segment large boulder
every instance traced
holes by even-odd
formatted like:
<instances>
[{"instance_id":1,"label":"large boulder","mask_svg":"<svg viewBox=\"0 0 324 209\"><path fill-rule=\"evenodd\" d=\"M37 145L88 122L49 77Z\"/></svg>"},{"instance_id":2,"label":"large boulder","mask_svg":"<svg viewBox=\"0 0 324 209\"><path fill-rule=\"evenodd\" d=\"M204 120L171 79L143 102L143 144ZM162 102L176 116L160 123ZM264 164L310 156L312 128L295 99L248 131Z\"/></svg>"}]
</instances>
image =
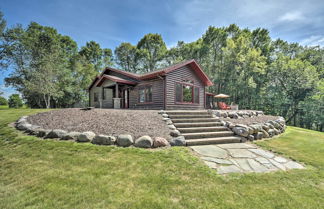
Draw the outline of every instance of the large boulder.
<instances>
[{"instance_id":1,"label":"large boulder","mask_svg":"<svg viewBox=\"0 0 324 209\"><path fill-rule=\"evenodd\" d=\"M221 117L221 111L214 111L213 114L217 117Z\"/></svg>"},{"instance_id":2,"label":"large boulder","mask_svg":"<svg viewBox=\"0 0 324 209\"><path fill-rule=\"evenodd\" d=\"M78 142L89 142L93 140L96 135L94 135L96 134L90 131L86 131L88 132L84 132L79 135L77 139Z\"/></svg>"},{"instance_id":3,"label":"large boulder","mask_svg":"<svg viewBox=\"0 0 324 209\"><path fill-rule=\"evenodd\" d=\"M169 117L168 114L164 114L166 113L162 114L162 117L167 118Z\"/></svg>"},{"instance_id":4,"label":"large boulder","mask_svg":"<svg viewBox=\"0 0 324 209\"><path fill-rule=\"evenodd\" d=\"M139 138L135 140L134 146L136 147L147 148L151 148L153 144L153 141L151 137L146 135L145 136L139 137Z\"/></svg>"},{"instance_id":5,"label":"large boulder","mask_svg":"<svg viewBox=\"0 0 324 209\"><path fill-rule=\"evenodd\" d=\"M60 139L64 140L77 140L79 136L81 133L79 132L70 132L68 133Z\"/></svg>"},{"instance_id":6,"label":"large boulder","mask_svg":"<svg viewBox=\"0 0 324 209\"><path fill-rule=\"evenodd\" d=\"M229 117L228 116L227 112L223 111L220 113L221 117L225 118Z\"/></svg>"},{"instance_id":7,"label":"large boulder","mask_svg":"<svg viewBox=\"0 0 324 209\"><path fill-rule=\"evenodd\" d=\"M263 130L268 131L269 130L269 126L265 125L267 124L262 124L262 128Z\"/></svg>"},{"instance_id":8,"label":"large boulder","mask_svg":"<svg viewBox=\"0 0 324 209\"><path fill-rule=\"evenodd\" d=\"M269 138L270 136L267 131L263 130L262 129L263 137L264 138Z\"/></svg>"},{"instance_id":9,"label":"large boulder","mask_svg":"<svg viewBox=\"0 0 324 209\"><path fill-rule=\"evenodd\" d=\"M168 128L171 130L176 130L176 127L173 125L168 125Z\"/></svg>"},{"instance_id":10,"label":"large boulder","mask_svg":"<svg viewBox=\"0 0 324 209\"><path fill-rule=\"evenodd\" d=\"M272 137L276 134L275 133L274 129L269 129L268 132L269 136Z\"/></svg>"},{"instance_id":11,"label":"large boulder","mask_svg":"<svg viewBox=\"0 0 324 209\"><path fill-rule=\"evenodd\" d=\"M256 113L259 117L259 115L264 115L263 111L256 111Z\"/></svg>"},{"instance_id":12,"label":"large boulder","mask_svg":"<svg viewBox=\"0 0 324 209\"><path fill-rule=\"evenodd\" d=\"M164 110L160 110L159 112L158 110L158 114L165 114L165 111Z\"/></svg>"},{"instance_id":13,"label":"large boulder","mask_svg":"<svg viewBox=\"0 0 324 209\"><path fill-rule=\"evenodd\" d=\"M44 129L39 129L37 132L36 136L39 137L44 137L52 130Z\"/></svg>"},{"instance_id":14,"label":"large boulder","mask_svg":"<svg viewBox=\"0 0 324 209\"><path fill-rule=\"evenodd\" d=\"M166 121L167 126L168 125L172 125L173 123L170 119Z\"/></svg>"},{"instance_id":15,"label":"large boulder","mask_svg":"<svg viewBox=\"0 0 324 209\"><path fill-rule=\"evenodd\" d=\"M16 123L19 124L19 123L23 123L27 122L27 120L28 116L23 116L19 118Z\"/></svg>"},{"instance_id":16,"label":"large boulder","mask_svg":"<svg viewBox=\"0 0 324 209\"><path fill-rule=\"evenodd\" d=\"M117 143L119 146L126 147L131 146L134 142L133 138L132 136L127 134L122 134L124 135L119 135L117 138Z\"/></svg>"},{"instance_id":17,"label":"large boulder","mask_svg":"<svg viewBox=\"0 0 324 209\"><path fill-rule=\"evenodd\" d=\"M186 146L186 142L184 137L183 136L179 136L179 137L174 138L170 140L170 145L173 146Z\"/></svg>"},{"instance_id":18,"label":"large boulder","mask_svg":"<svg viewBox=\"0 0 324 209\"><path fill-rule=\"evenodd\" d=\"M63 138L67 133L66 131L59 129L53 129L55 130L51 130L45 137L46 138Z\"/></svg>"},{"instance_id":19,"label":"large boulder","mask_svg":"<svg viewBox=\"0 0 324 209\"><path fill-rule=\"evenodd\" d=\"M180 132L177 130L172 130L171 129L170 134L172 137L176 137L180 136Z\"/></svg>"},{"instance_id":20,"label":"large boulder","mask_svg":"<svg viewBox=\"0 0 324 209\"><path fill-rule=\"evenodd\" d=\"M277 129L276 128L272 129L274 130L274 134L277 135L281 134L279 133L281 132Z\"/></svg>"},{"instance_id":21,"label":"large boulder","mask_svg":"<svg viewBox=\"0 0 324 209\"><path fill-rule=\"evenodd\" d=\"M246 128L244 127L234 127L232 130L235 134L240 136L247 137L249 134L249 130L248 130L246 126Z\"/></svg>"},{"instance_id":22,"label":"large boulder","mask_svg":"<svg viewBox=\"0 0 324 209\"><path fill-rule=\"evenodd\" d=\"M38 129L42 127L36 125L32 125L26 129L26 132L32 135L36 135L37 133L36 134L37 129Z\"/></svg>"},{"instance_id":23,"label":"large boulder","mask_svg":"<svg viewBox=\"0 0 324 209\"><path fill-rule=\"evenodd\" d=\"M164 138L160 137L155 137L153 142L153 146L154 148L161 147L170 146L169 142Z\"/></svg>"},{"instance_id":24,"label":"large boulder","mask_svg":"<svg viewBox=\"0 0 324 209\"><path fill-rule=\"evenodd\" d=\"M256 132L258 133L254 134L254 139L257 140L264 138L263 137L263 132Z\"/></svg>"},{"instance_id":25,"label":"large boulder","mask_svg":"<svg viewBox=\"0 0 324 209\"><path fill-rule=\"evenodd\" d=\"M228 117L235 119L238 119L239 116L238 115L236 112L229 112L228 115Z\"/></svg>"},{"instance_id":26,"label":"large boulder","mask_svg":"<svg viewBox=\"0 0 324 209\"><path fill-rule=\"evenodd\" d=\"M250 135L246 138L250 141L253 141L254 140L254 136L253 135Z\"/></svg>"},{"instance_id":27,"label":"large boulder","mask_svg":"<svg viewBox=\"0 0 324 209\"><path fill-rule=\"evenodd\" d=\"M116 142L116 138L114 136L102 135L96 135L92 141L93 144L104 145L112 145Z\"/></svg>"},{"instance_id":28,"label":"large boulder","mask_svg":"<svg viewBox=\"0 0 324 209\"><path fill-rule=\"evenodd\" d=\"M18 123L16 126L17 129L23 131L28 130L32 125L26 122L20 122L22 123Z\"/></svg>"},{"instance_id":29,"label":"large boulder","mask_svg":"<svg viewBox=\"0 0 324 209\"><path fill-rule=\"evenodd\" d=\"M252 125L248 125L253 129L253 133L255 134L262 131L262 126L259 124L250 124Z\"/></svg>"}]
</instances>

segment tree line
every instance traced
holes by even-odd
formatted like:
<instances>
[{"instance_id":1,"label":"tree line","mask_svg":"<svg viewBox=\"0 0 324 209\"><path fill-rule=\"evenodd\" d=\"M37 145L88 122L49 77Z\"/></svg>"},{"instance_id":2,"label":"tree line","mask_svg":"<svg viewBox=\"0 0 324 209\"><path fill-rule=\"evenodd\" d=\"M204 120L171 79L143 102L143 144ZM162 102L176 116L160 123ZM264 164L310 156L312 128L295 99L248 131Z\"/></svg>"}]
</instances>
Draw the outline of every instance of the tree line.
<instances>
[{"instance_id":1,"label":"tree line","mask_svg":"<svg viewBox=\"0 0 324 209\"><path fill-rule=\"evenodd\" d=\"M1 14L0 23L0 65L3 70L9 67L14 70L5 80L6 84L14 87L20 92L29 107L50 108L72 107L75 103L86 104L88 99L87 88L95 76L106 66L114 66L133 73L144 73L189 59L195 59L214 83L207 91L214 93L224 93L232 96L226 101L238 104L241 109L253 109L262 110L269 114L280 115L284 116L289 124L306 128L323 131L324 121L324 57L323 48L319 46L314 47L302 46L297 43L289 43L280 39L272 40L267 29L259 28L252 30L245 28L240 28L234 24L224 27L216 27L210 26L199 40L188 43L179 40L176 46L168 49L160 34L147 34L135 45L126 42L121 44L113 50L102 47L94 41L87 42L85 46L79 47L72 38L59 34L56 29L32 22L25 28L20 25L8 28Z\"/></svg>"}]
</instances>

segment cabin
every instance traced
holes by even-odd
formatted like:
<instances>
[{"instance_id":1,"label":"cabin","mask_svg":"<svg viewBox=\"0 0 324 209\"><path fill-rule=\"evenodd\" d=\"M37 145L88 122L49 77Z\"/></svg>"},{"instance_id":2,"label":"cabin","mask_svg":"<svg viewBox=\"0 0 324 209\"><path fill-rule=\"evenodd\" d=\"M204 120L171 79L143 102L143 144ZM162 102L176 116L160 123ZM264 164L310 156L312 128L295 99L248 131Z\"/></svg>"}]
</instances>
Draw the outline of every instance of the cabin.
<instances>
[{"instance_id":1,"label":"cabin","mask_svg":"<svg viewBox=\"0 0 324 209\"><path fill-rule=\"evenodd\" d=\"M142 74L136 74L108 67L98 76L92 82L88 89L89 93L89 104L91 107L102 108L113 108L118 109L122 108L141 109L204 109L210 104L206 105L206 87L213 85L212 81L207 76L195 60L188 60L165 68Z\"/></svg>"}]
</instances>

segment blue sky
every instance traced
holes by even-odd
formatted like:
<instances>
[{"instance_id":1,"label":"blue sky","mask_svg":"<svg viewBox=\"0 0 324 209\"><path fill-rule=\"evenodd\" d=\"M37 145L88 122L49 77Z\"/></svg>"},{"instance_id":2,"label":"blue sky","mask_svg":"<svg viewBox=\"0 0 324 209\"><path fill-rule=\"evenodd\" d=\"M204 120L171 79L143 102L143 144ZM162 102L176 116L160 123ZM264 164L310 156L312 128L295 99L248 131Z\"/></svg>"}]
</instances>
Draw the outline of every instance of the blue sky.
<instances>
[{"instance_id":1,"label":"blue sky","mask_svg":"<svg viewBox=\"0 0 324 209\"><path fill-rule=\"evenodd\" d=\"M0 8L9 26L19 23L26 27L32 21L55 28L62 34L70 36L81 46L88 41L93 40L100 43L101 47L113 49L122 42L129 42L135 44L147 33L157 33L161 34L168 47L175 46L178 40L182 40L186 42L190 42L200 38L210 24L219 28L234 23L244 28L254 29L260 27L269 29L272 39L279 38L292 42L298 42L304 45L319 45L324 46L324 0L318 0L246 0L229 0L225 1L213 0L165 0L161 1L145 0L47 0L0 0ZM4 87L3 79L10 72L0 73L0 90L5 91L6 96L12 93L14 89Z\"/></svg>"}]
</instances>

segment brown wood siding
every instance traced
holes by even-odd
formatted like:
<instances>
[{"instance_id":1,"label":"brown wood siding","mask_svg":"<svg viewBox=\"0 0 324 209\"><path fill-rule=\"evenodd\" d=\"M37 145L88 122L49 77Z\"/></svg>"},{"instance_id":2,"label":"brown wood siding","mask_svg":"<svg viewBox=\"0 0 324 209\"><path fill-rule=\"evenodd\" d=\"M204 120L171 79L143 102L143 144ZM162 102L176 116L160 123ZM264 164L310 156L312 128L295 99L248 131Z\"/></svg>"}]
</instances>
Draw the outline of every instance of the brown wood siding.
<instances>
[{"instance_id":1,"label":"brown wood siding","mask_svg":"<svg viewBox=\"0 0 324 209\"><path fill-rule=\"evenodd\" d=\"M205 88L204 84L202 82L197 76L194 71L187 66L185 66L166 75L166 109L203 109L205 106L205 95L204 97ZM199 104L176 104L175 99L175 86L177 82L183 82L183 80L191 80L193 81L195 86L199 87Z\"/></svg>"},{"instance_id":2,"label":"brown wood siding","mask_svg":"<svg viewBox=\"0 0 324 209\"><path fill-rule=\"evenodd\" d=\"M156 79L152 80L142 81L138 85L133 88L130 89L129 98L129 106L130 108L141 109L164 109L164 88L163 79ZM146 85L151 85L152 87L152 102L150 103L139 103L139 89L141 86L145 86Z\"/></svg>"}]
</instances>

